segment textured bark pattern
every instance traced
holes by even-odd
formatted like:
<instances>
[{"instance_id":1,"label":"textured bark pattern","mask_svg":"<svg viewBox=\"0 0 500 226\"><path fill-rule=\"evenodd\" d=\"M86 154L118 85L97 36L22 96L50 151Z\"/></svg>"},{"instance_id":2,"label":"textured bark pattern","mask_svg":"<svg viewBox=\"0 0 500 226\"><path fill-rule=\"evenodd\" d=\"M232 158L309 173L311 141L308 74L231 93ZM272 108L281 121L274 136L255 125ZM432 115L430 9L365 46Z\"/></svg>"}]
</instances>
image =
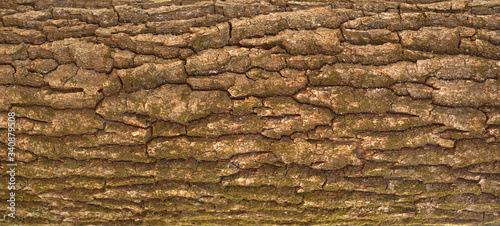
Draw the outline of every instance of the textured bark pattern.
<instances>
[{"instance_id":1,"label":"textured bark pattern","mask_svg":"<svg viewBox=\"0 0 500 226\"><path fill-rule=\"evenodd\" d=\"M17 216L14 222L22 224L142 224L146 225L205 224L243 225L286 224L304 225L441 224L499 225L500 219L500 2L495 0L400 0L388 1L218 0L212 1L144 0L0 0L0 117L2 166L6 165L7 112L14 111L17 116L18 167ZM8 200L7 175L2 173L1 200ZM0 213L7 215L7 208L0 208Z\"/></svg>"}]
</instances>

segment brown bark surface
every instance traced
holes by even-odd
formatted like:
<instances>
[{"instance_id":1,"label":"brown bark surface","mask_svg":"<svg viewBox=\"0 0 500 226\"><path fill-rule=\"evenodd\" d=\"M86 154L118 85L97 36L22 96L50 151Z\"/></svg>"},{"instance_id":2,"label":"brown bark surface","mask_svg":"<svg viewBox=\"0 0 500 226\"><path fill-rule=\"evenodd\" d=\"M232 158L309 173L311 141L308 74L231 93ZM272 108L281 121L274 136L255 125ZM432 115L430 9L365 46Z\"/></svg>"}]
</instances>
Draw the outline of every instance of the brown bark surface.
<instances>
[{"instance_id":1,"label":"brown bark surface","mask_svg":"<svg viewBox=\"0 0 500 226\"><path fill-rule=\"evenodd\" d=\"M496 0L396 0L390 1L350 0L212 0L0 0L0 150L2 170L0 224L127 225L374 225L415 224L500 225L500 2ZM17 115L16 136L16 219L7 216L8 182L7 149L8 111Z\"/></svg>"}]
</instances>

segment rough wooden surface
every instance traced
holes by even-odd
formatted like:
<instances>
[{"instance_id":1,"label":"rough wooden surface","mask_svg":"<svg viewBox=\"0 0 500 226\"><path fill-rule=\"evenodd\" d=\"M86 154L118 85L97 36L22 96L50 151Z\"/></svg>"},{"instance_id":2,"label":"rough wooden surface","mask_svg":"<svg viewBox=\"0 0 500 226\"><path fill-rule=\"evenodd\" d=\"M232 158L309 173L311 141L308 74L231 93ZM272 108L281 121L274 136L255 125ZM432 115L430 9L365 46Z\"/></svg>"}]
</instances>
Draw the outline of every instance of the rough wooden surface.
<instances>
[{"instance_id":1,"label":"rough wooden surface","mask_svg":"<svg viewBox=\"0 0 500 226\"><path fill-rule=\"evenodd\" d=\"M13 222L7 216L0 224L131 225L263 225L267 224L322 225L427 224L500 225L500 2L496 0L399 0L389 1L211 0L0 0L0 92L1 164L5 167L7 112L17 113L18 170L17 217ZM1 200L8 199L7 175L2 173ZM0 213L7 215L7 210L2 207Z\"/></svg>"}]
</instances>

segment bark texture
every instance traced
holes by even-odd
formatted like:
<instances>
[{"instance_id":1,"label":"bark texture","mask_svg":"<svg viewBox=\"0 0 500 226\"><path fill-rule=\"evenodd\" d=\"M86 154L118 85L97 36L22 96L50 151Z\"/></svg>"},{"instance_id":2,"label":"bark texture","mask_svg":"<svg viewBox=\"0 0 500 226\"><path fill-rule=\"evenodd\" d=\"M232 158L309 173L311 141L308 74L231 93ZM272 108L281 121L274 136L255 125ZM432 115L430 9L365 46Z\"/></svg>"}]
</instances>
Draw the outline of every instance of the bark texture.
<instances>
[{"instance_id":1,"label":"bark texture","mask_svg":"<svg viewBox=\"0 0 500 226\"><path fill-rule=\"evenodd\" d=\"M500 225L500 2L493 0L396 0L390 1L334 0L213 0L0 0L0 121L2 166L7 165L7 112L12 111L17 115L17 219L2 219L4 224L127 225L240 225L257 224L327 225L422 224ZM7 175L2 173L1 200L8 200ZM7 208L0 208L0 213L7 215Z\"/></svg>"}]
</instances>

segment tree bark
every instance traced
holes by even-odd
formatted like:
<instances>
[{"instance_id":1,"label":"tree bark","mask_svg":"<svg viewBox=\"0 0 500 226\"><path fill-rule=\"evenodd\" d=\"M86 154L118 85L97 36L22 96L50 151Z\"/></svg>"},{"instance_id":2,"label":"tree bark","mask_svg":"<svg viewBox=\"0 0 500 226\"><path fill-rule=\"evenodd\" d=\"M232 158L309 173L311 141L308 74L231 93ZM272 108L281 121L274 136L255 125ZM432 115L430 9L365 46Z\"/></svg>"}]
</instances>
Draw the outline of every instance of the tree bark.
<instances>
[{"instance_id":1,"label":"tree bark","mask_svg":"<svg viewBox=\"0 0 500 226\"><path fill-rule=\"evenodd\" d=\"M414 224L499 225L500 221L500 6L499 1L437 0L350 1L226 0L203 1L199 0L102 0L98 1L40 0L14 1L0 0L0 138L2 174L1 191L3 223L24 225L45 224L81 225L276 225L371 225ZM10 197L15 197L15 219L8 208ZM15 126L9 125L11 114L15 114ZM15 190L7 187L14 177Z\"/></svg>"}]
</instances>

